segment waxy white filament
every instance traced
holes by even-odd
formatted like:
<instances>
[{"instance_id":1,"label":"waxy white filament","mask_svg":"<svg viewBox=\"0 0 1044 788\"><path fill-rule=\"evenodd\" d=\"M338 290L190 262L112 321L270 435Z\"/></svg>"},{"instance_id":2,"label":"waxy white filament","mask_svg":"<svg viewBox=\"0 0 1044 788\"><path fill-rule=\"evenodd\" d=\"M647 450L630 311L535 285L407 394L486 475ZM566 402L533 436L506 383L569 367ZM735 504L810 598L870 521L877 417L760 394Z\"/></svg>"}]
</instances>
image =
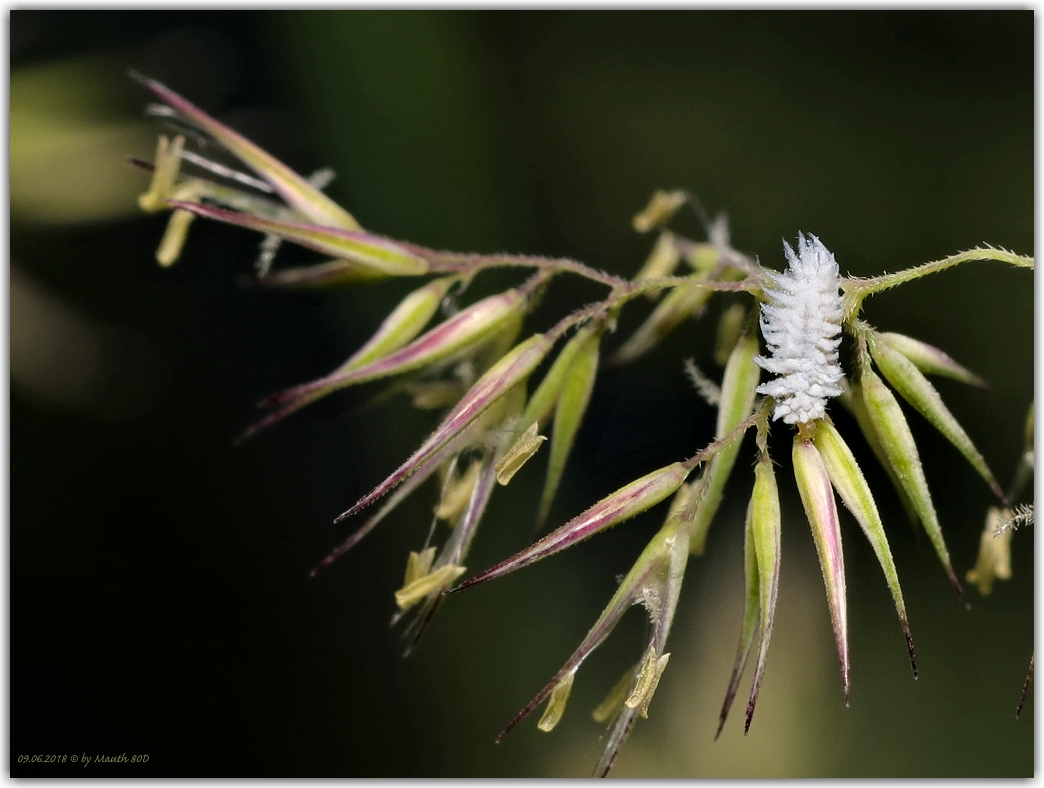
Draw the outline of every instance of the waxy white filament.
<instances>
[{"instance_id":1,"label":"waxy white filament","mask_svg":"<svg viewBox=\"0 0 1044 788\"><path fill-rule=\"evenodd\" d=\"M784 240L784 250L789 266L783 274L772 271L764 271L772 284L765 290L770 302L761 306L760 324L771 358L755 357L755 363L778 377L757 387L756 392L775 398L773 421L781 418L788 424L803 424L825 415L826 399L842 394L838 384L843 374L838 361L842 312L838 264L833 255L815 235L799 233L797 252Z\"/></svg>"}]
</instances>

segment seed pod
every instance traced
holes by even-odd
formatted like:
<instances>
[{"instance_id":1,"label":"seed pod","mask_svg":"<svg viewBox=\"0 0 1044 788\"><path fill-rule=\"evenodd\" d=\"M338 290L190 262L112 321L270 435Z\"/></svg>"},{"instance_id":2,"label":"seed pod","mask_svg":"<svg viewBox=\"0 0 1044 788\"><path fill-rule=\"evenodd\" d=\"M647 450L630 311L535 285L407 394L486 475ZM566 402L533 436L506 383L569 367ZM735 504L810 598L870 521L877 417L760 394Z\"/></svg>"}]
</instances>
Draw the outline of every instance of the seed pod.
<instances>
[{"instance_id":1,"label":"seed pod","mask_svg":"<svg viewBox=\"0 0 1044 788\"><path fill-rule=\"evenodd\" d=\"M344 363L331 373L317 380L290 388L262 400L260 406L281 406L245 431L239 440L244 440L271 426L309 404L341 388L424 368L484 339L507 321L514 310L521 308L524 298L518 290L512 290L480 301L435 327L411 343L432 317L456 277L447 277L432 281L407 296L382 323L373 337Z\"/></svg>"},{"instance_id":2,"label":"seed pod","mask_svg":"<svg viewBox=\"0 0 1044 788\"><path fill-rule=\"evenodd\" d=\"M539 422L543 426L551 416L557 404L569 370L578 351L587 345L590 335L596 328L589 324L577 331L561 350L528 402L523 417L525 423Z\"/></svg>"},{"instance_id":3,"label":"seed pod","mask_svg":"<svg viewBox=\"0 0 1044 788\"><path fill-rule=\"evenodd\" d=\"M357 369L400 349L416 338L435 314L449 289L459 280L452 276L435 279L407 295L384 320L376 332L367 342L336 370L334 374Z\"/></svg>"}]
</instances>

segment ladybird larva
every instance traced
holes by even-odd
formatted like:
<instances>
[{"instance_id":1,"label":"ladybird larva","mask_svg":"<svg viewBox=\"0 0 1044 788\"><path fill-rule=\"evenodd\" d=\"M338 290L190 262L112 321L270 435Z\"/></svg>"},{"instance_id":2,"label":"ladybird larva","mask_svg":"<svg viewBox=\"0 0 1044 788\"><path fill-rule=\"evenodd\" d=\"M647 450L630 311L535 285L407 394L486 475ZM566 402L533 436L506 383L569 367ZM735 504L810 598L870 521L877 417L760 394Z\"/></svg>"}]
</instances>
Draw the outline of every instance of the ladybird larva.
<instances>
[{"instance_id":1,"label":"ladybird larva","mask_svg":"<svg viewBox=\"0 0 1044 788\"><path fill-rule=\"evenodd\" d=\"M757 387L756 392L775 398L773 420L781 419L788 424L803 424L824 416L827 399L842 394L838 384L843 374L838 361L842 312L839 269L833 254L812 234L799 233L797 252L784 240L784 250L789 268L783 273L764 271L771 284L764 289L769 302L761 305L760 326L771 356L754 358L759 366L778 377Z\"/></svg>"}]
</instances>

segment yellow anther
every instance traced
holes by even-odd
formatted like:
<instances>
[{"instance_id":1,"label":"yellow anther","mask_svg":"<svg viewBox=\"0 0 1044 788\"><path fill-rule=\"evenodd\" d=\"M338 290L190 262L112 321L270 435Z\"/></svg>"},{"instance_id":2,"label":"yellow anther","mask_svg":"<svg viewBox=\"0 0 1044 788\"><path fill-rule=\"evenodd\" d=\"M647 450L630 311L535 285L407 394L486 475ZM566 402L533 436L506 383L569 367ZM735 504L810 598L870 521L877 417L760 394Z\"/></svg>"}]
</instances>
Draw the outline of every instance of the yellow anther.
<instances>
[{"instance_id":1,"label":"yellow anther","mask_svg":"<svg viewBox=\"0 0 1044 788\"><path fill-rule=\"evenodd\" d=\"M413 397L412 402L413 406L419 409L426 410L438 409L455 404L460 398L463 393L463 388L459 383L446 381L434 381L436 382L420 383L410 386L406 389Z\"/></svg>"},{"instance_id":2,"label":"yellow anther","mask_svg":"<svg viewBox=\"0 0 1044 788\"><path fill-rule=\"evenodd\" d=\"M449 482L438 505L435 510L435 516L453 526L466 507L478 478L481 466L480 462L473 462L463 474L459 476L455 475Z\"/></svg>"},{"instance_id":3,"label":"yellow anther","mask_svg":"<svg viewBox=\"0 0 1044 788\"><path fill-rule=\"evenodd\" d=\"M416 580L428 574L434 559L436 547L428 547L420 553L411 551L408 557L404 580L404 587L408 586Z\"/></svg>"},{"instance_id":4,"label":"yellow anther","mask_svg":"<svg viewBox=\"0 0 1044 788\"><path fill-rule=\"evenodd\" d=\"M719 321L714 352L714 362L720 366L725 366L732 351L738 342L746 315L746 308L741 304L733 304L723 312Z\"/></svg>"},{"instance_id":5,"label":"yellow anther","mask_svg":"<svg viewBox=\"0 0 1044 788\"><path fill-rule=\"evenodd\" d=\"M649 705L662 674L669 660L670 654L666 653L657 658L654 648L650 647L642 664L635 687L630 696L624 701L624 705L631 709L638 709L640 716L646 718Z\"/></svg>"},{"instance_id":6,"label":"yellow anther","mask_svg":"<svg viewBox=\"0 0 1044 788\"><path fill-rule=\"evenodd\" d=\"M538 728L542 731L551 732L563 716L568 698L572 688L575 672L569 672L566 677L553 688L545 711L538 723Z\"/></svg>"},{"instance_id":7,"label":"yellow anther","mask_svg":"<svg viewBox=\"0 0 1044 788\"><path fill-rule=\"evenodd\" d=\"M186 239L189 226L195 218L195 214L188 211L177 209L172 214L163 237L156 253L156 260L162 267L170 267L179 257Z\"/></svg>"},{"instance_id":8,"label":"yellow anther","mask_svg":"<svg viewBox=\"0 0 1044 788\"><path fill-rule=\"evenodd\" d=\"M165 201L172 196L176 180L180 170L181 156L184 147L185 139L182 135L175 137L173 144L169 144L167 137L160 135L158 142L153 177L148 191L139 196L139 205L143 211L154 213L168 208Z\"/></svg>"},{"instance_id":9,"label":"yellow anther","mask_svg":"<svg viewBox=\"0 0 1044 788\"><path fill-rule=\"evenodd\" d=\"M524 465L526 461L534 455L542 443L547 440L546 436L538 435L538 423L534 422L525 431L499 462L495 466L498 482L502 485L507 485L519 469Z\"/></svg>"},{"instance_id":10,"label":"yellow anther","mask_svg":"<svg viewBox=\"0 0 1044 788\"><path fill-rule=\"evenodd\" d=\"M634 667L632 667L623 674L604 699L592 712L592 719L599 724L606 724L616 717L628 696L634 676Z\"/></svg>"},{"instance_id":11,"label":"yellow anther","mask_svg":"<svg viewBox=\"0 0 1044 788\"><path fill-rule=\"evenodd\" d=\"M1010 521L1012 514L1011 510L991 507L988 512L985 527L981 535L978 558L975 567L967 572L966 579L977 586L980 594L987 595L991 593L995 579L1007 580L1011 578L1010 544L1013 529L1001 527L1006 520Z\"/></svg>"},{"instance_id":12,"label":"yellow anther","mask_svg":"<svg viewBox=\"0 0 1044 788\"><path fill-rule=\"evenodd\" d=\"M685 259L693 269L698 272L706 272L717 266L721 258L721 251L713 245L709 243L699 243L693 244Z\"/></svg>"},{"instance_id":13,"label":"yellow anther","mask_svg":"<svg viewBox=\"0 0 1044 788\"><path fill-rule=\"evenodd\" d=\"M634 216L632 224L635 230L640 233L644 233L667 222L686 201L688 196L682 191L674 191L666 192L658 189L652 196L646 208Z\"/></svg>"},{"instance_id":14,"label":"yellow anther","mask_svg":"<svg viewBox=\"0 0 1044 788\"><path fill-rule=\"evenodd\" d=\"M668 231L662 231L652 251L643 266L635 277L635 281L669 276L674 272L680 260L681 256L674 239L674 235ZM647 297L656 298L659 293L648 293Z\"/></svg>"},{"instance_id":15,"label":"yellow anther","mask_svg":"<svg viewBox=\"0 0 1044 788\"><path fill-rule=\"evenodd\" d=\"M431 593L439 591L448 586L466 571L465 567L450 565L445 565L427 574L417 578L399 590L395 592L396 603L401 610L405 611L419 602Z\"/></svg>"}]
</instances>

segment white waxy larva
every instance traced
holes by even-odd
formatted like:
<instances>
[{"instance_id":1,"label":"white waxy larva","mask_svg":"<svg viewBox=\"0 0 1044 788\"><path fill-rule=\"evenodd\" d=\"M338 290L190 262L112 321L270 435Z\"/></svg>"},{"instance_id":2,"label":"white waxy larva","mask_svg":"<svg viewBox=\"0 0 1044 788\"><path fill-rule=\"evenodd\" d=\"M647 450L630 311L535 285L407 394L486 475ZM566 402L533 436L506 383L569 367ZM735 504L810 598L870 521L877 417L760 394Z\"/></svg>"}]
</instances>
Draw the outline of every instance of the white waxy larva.
<instances>
[{"instance_id":1,"label":"white waxy larva","mask_svg":"<svg viewBox=\"0 0 1044 788\"><path fill-rule=\"evenodd\" d=\"M773 420L781 419L788 424L804 424L825 415L826 399L842 394L838 384L843 374L838 361L842 313L839 268L833 255L815 235L799 233L797 252L784 240L784 250L789 268L782 274L771 271L764 272L771 283L764 292L770 301L761 307L760 324L771 358L756 357L754 362L777 378L758 386L756 392L775 398Z\"/></svg>"}]
</instances>

